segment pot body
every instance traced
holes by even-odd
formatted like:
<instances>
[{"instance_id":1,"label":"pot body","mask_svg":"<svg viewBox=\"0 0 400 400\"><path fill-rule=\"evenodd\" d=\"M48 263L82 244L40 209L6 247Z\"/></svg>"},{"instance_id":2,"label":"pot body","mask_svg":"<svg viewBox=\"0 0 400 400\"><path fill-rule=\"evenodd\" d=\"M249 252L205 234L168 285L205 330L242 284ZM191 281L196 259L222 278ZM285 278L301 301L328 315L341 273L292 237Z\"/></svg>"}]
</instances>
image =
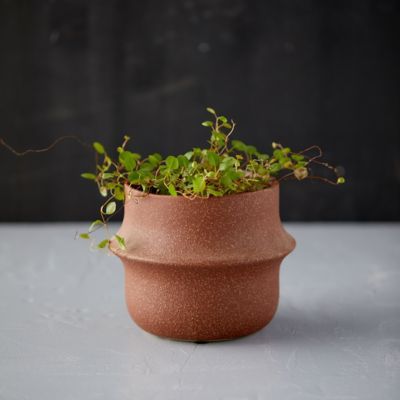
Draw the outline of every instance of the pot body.
<instances>
[{"instance_id":1,"label":"pot body","mask_svg":"<svg viewBox=\"0 0 400 400\"><path fill-rule=\"evenodd\" d=\"M128 310L134 321L145 330L156 335L180 340L199 341L227 340L247 335L264 327L272 318L276 311L279 297L279 271L282 260L295 247L295 241L282 227L279 215L279 184L259 191L230 195L221 197L188 199L180 196L148 195L126 186L126 195L124 219L118 234L126 239L127 250L120 250L113 241L110 248L122 260L125 270L125 291Z\"/></svg>"}]
</instances>

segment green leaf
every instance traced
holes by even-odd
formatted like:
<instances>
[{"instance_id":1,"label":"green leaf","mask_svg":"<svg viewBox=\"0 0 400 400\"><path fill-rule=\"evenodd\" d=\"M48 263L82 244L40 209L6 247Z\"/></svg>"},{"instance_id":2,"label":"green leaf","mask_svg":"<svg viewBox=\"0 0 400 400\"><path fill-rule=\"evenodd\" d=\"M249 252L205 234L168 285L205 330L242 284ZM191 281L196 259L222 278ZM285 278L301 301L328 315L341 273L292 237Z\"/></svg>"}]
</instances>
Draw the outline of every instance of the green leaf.
<instances>
[{"instance_id":1,"label":"green leaf","mask_svg":"<svg viewBox=\"0 0 400 400\"><path fill-rule=\"evenodd\" d=\"M198 162L196 161L192 161L190 165L190 168L194 170L195 168L196 170L198 166Z\"/></svg>"},{"instance_id":2,"label":"green leaf","mask_svg":"<svg viewBox=\"0 0 400 400\"><path fill-rule=\"evenodd\" d=\"M272 164L271 164L269 169L270 173L274 174L279 172L281 169L281 167L279 163L274 163Z\"/></svg>"},{"instance_id":3,"label":"green leaf","mask_svg":"<svg viewBox=\"0 0 400 400\"><path fill-rule=\"evenodd\" d=\"M303 167L307 165L307 162L305 161L300 161L296 163L295 168Z\"/></svg>"},{"instance_id":4,"label":"green leaf","mask_svg":"<svg viewBox=\"0 0 400 400\"><path fill-rule=\"evenodd\" d=\"M132 152L128 151L122 151L119 156L119 160L128 172L132 171L135 167L136 165L136 161L134 156Z\"/></svg>"},{"instance_id":5,"label":"green leaf","mask_svg":"<svg viewBox=\"0 0 400 400\"><path fill-rule=\"evenodd\" d=\"M266 175L267 173L267 169L265 167L261 166L260 165L257 169L257 173L261 175Z\"/></svg>"},{"instance_id":6,"label":"green leaf","mask_svg":"<svg viewBox=\"0 0 400 400\"><path fill-rule=\"evenodd\" d=\"M193 156L196 157L201 157L202 153L202 149L198 147L194 147L196 148L193 148Z\"/></svg>"},{"instance_id":7,"label":"green leaf","mask_svg":"<svg viewBox=\"0 0 400 400\"><path fill-rule=\"evenodd\" d=\"M141 155L138 153L132 153L132 157L137 161L141 159Z\"/></svg>"},{"instance_id":8,"label":"green leaf","mask_svg":"<svg viewBox=\"0 0 400 400\"><path fill-rule=\"evenodd\" d=\"M283 156L279 158L279 163L282 167L286 165L287 163L291 162L290 158L285 156Z\"/></svg>"},{"instance_id":9,"label":"green leaf","mask_svg":"<svg viewBox=\"0 0 400 400\"><path fill-rule=\"evenodd\" d=\"M114 189L117 185L118 184L112 181L110 181L105 184L107 185L105 185L108 190L110 190Z\"/></svg>"},{"instance_id":10,"label":"green leaf","mask_svg":"<svg viewBox=\"0 0 400 400\"><path fill-rule=\"evenodd\" d=\"M130 183L138 183L140 179L139 173L137 171L133 171L129 174L128 179Z\"/></svg>"},{"instance_id":11,"label":"green leaf","mask_svg":"<svg viewBox=\"0 0 400 400\"><path fill-rule=\"evenodd\" d=\"M227 156L229 157L224 157L221 162L219 166L219 170L222 171L224 171L234 166L236 162L236 159L233 157Z\"/></svg>"},{"instance_id":12,"label":"green leaf","mask_svg":"<svg viewBox=\"0 0 400 400\"><path fill-rule=\"evenodd\" d=\"M226 170L221 178L221 183L224 187L228 188L232 188L233 184L233 182L243 176L243 172L239 171L236 171L235 169L230 169Z\"/></svg>"},{"instance_id":13,"label":"green leaf","mask_svg":"<svg viewBox=\"0 0 400 400\"><path fill-rule=\"evenodd\" d=\"M247 147L242 141L238 140L232 140L232 142L231 142L234 149L242 152L246 152Z\"/></svg>"},{"instance_id":14,"label":"green leaf","mask_svg":"<svg viewBox=\"0 0 400 400\"><path fill-rule=\"evenodd\" d=\"M220 182L225 188L229 188L231 187L233 183L231 178L230 178L229 174L224 174L221 178Z\"/></svg>"},{"instance_id":15,"label":"green leaf","mask_svg":"<svg viewBox=\"0 0 400 400\"><path fill-rule=\"evenodd\" d=\"M96 180L96 175L92 173L82 173L81 176L82 178L90 180Z\"/></svg>"},{"instance_id":16,"label":"green leaf","mask_svg":"<svg viewBox=\"0 0 400 400\"><path fill-rule=\"evenodd\" d=\"M212 131L212 140L216 141L225 142L226 136L224 133L217 131L213 130L215 131Z\"/></svg>"},{"instance_id":17,"label":"green leaf","mask_svg":"<svg viewBox=\"0 0 400 400\"><path fill-rule=\"evenodd\" d=\"M101 249L105 248L108 244L109 243L109 239L104 239L104 240L100 242L97 246L97 247Z\"/></svg>"},{"instance_id":18,"label":"green leaf","mask_svg":"<svg viewBox=\"0 0 400 400\"><path fill-rule=\"evenodd\" d=\"M103 173L102 178L104 180L110 179L114 177L114 174L112 173Z\"/></svg>"},{"instance_id":19,"label":"green leaf","mask_svg":"<svg viewBox=\"0 0 400 400\"><path fill-rule=\"evenodd\" d=\"M204 190L206 186L206 183L204 177L200 175L199 175L194 178L192 183L193 187L193 191L196 193L202 193Z\"/></svg>"},{"instance_id":20,"label":"green leaf","mask_svg":"<svg viewBox=\"0 0 400 400\"><path fill-rule=\"evenodd\" d=\"M224 146L226 138L226 134L225 134L221 132L213 130L211 136L211 143L214 144L216 144L220 149L223 145Z\"/></svg>"},{"instance_id":21,"label":"green leaf","mask_svg":"<svg viewBox=\"0 0 400 400\"><path fill-rule=\"evenodd\" d=\"M178 158L179 166L183 168L187 168L189 164L189 161L187 157L183 155L180 155L176 158Z\"/></svg>"},{"instance_id":22,"label":"green leaf","mask_svg":"<svg viewBox=\"0 0 400 400\"><path fill-rule=\"evenodd\" d=\"M304 156L302 155L297 154L293 154L292 153L291 158L294 160L298 162L302 161L304 160Z\"/></svg>"},{"instance_id":23,"label":"green leaf","mask_svg":"<svg viewBox=\"0 0 400 400\"><path fill-rule=\"evenodd\" d=\"M162 156L158 153L155 153L148 156L148 159L151 164L157 167L162 160Z\"/></svg>"},{"instance_id":24,"label":"green leaf","mask_svg":"<svg viewBox=\"0 0 400 400\"><path fill-rule=\"evenodd\" d=\"M257 156L259 160L264 161L268 160L270 158L268 154L262 153L257 153Z\"/></svg>"},{"instance_id":25,"label":"green leaf","mask_svg":"<svg viewBox=\"0 0 400 400\"><path fill-rule=\"evenodd\" d=\"M90 239L90 237L88 233L83 233L79 235L80 238L85 239Z\"/></svg>"},{"instance_id":26,"label":"green leaf","mask_svg":"<svg viewBox=\"0 0 400 400\"><path fill-rule=\"evenodd\" d=\"M125 197L125 194L123 188L120 186L116 186L114 190L114 195L115 199L119 201L123 201Z\"/></svg>"},{"instance_id":27,"label":"green leaf","mask_svg":"<svg viewBox=\"0 0 400 400\"><path fill-rule=\"evenodd\" d=\"M214 167L218 167L220 162L220 156L216 153L212 151L207 151L207 158L210 165Z\"/></svg>"},{"instance_id":28,"label":"green leaf","mask_svg":"<svg viewBox=\"0 0 400 400\"><path fill-rule=\"evenodd\" d=\"M337 184L344 184L345 182L345 178L343 177L339 177L337 180Z\"/></svg>"},{"instance_id":29,"label":"green leaf","mask_svg":"<svg viewBox=\"0 0 400 400\"><path fill-rule=\"evenodd\" d=\"M143 171L144 173L144 171L148 172L153 170L155 167L154 165L149 162L145 162L141 164L140 169L139 171Z\"/></svg>"},{"instance_id":30,"label":"green leaf","mask_svg":"<svg viewBox=\"0 0 400 400\"><path fill-rule=\"evenodd\" d=\"M246 147L246 154L247 152L250 156L255 154L256 152L257 154L257 148L255 146L249 145L247 146Z\"/></svg>"},{"instance_id":31,"label":"green leaf","mask_svg":"<svg viewBox=\"0 0 400 400\"><path fill-rule=\"evenodd\" d=\"M210 113L214 115L216 115L216 113L214 109L210 107L207 107L206 110Z\"/></svg>"},{"instance_id":32,"label":"green leaf","mask_svg":"<svg viewBox=\"0 0 400 400\"><path fill-rule=\"evenodd\" d=\"M274 159L275 157L278 160L284 156L282 152L283 151L279 149L275 149L273 152Z\"/></svg>"},{"instance_id":33,"label":"green leaf","mask_svg":"<svg viewBox=\"0 0 400 400\"><path fill-rule=\"evenodd\" d=\"M213 126L213 122L211 121L205 121L201 123L201 125L207 127L211 127Z\"/></svg>"},{"instance_id":34,"label":"green leaf","mask_svg":"<svg viewBox=\"0 0 400 400\"><path fill-rule=\"evenodd\" d=\"M219 197L223 196L223 192L219 191L216 189L208 186L207 189L207 194L217 197Z\"/></svg>"},{"instance_id":35,"label":"green leaf","mask_svg":"<svg viewBox=\"0 0 400 400\"><path fill-rule=\"evenodd\" d=\"M119 246L122 250L126 250L126 246L124 238L116 234L115 237Z\"/></svg>"},{"instance_id":36,"label":"green leaf","mask_svg":"<svg viewBox=\"0 0 400 400\"><path fill-rule=\"evenodd\" d=\"M155 177L154 176L151 170L150 170L146 168L142 169L139 169L141 170L137 171L139 174L139 178L138 183L143 183L144 180L150 180Z\"/></svg>"},{"instance_id":37,"label":"green leaf","mask_svg":"<svg viewBox=\"0 0 400 400\"><path fill-rule=\"evenodd\" d=\"M99 189L100 194L104 197L106 197L108 193L107 190L107 188L103 186L102 185Z\"/></svg>"},{"instance_id":38,"label":"green leaf","mask_svg":"<svg viewBox=\"0 0 400 400\"><path fill-rule=\"evenodd\" d=\"M222 123L227 123L228 120L227 119L225 116L220 116L219 115L218 120L222 121Z\"/></svg>"},{"instance_id":39,"label":"green leaf","mask_svg":"<svg viewBox=\"0 0 400 400\"><path fill-rule=\"evenodd\" d=\"M215 179L217 175L217 172L213 171L208 171L205 175L206 178Z\"/></svg>"},{"instance_id":40,"label":"green leaf","mask_svg":"<svg viewBox=\"0 0 400 400\"><path fill-rule=\"evenodd\" d=\"M171 182L168 187L168 192L169 190L170 195L175 196L177 196L177 193L175 187Z\"/></svg>"},{"instance_id":41,"label":"green leaf","mask_svg":"<svg viewBox=\"0 0 400 400\"><path fill-rule=\"evenodd\" d=\"M98 226L103 225L103 221L102 221L98 219L93 222L92 223L89 228L89 233L93 232L94 229Z\"/></svg>"},{"instance_id":42,"label":"green leaf","mask_svg":"<svg viewBox=\"0 0 400 400\"><path fill-rule=\"evenodd\" d=\"M95 150L98 154L104 154L105 152L104 146L100 143L99 142L95 142L94 141L93 146Z\"/></svg>"},{"instance_id":43,"label":"green leaf","mask_svg":"<svg viewBox=\"0 0 400 400\"><path fill-rule=\"evenodd\" d=\"M177 158L173 156L168 156L165 161L166 164L168 169L171 170L175 170L179 168L179 162Z\"/></svg>"},{"instance_id":44,"label":"green leaf","mask_svg":"<svg viewBox=\"0 0 400 400\"><path fill-rule=\"evenodd\" d=\"M112 201L107 204L105 214L109 215L113 214L116 210L116 202Z\"/></svg>"},{"instance_id":45,"label":"green leaf","mask_svg":"<svg viewBox=\"0 0 400 400\"><path fill-rule=\"evenodd\" d=\"M191 160L192 156L193 158L194 153L193 151L189 151L185 153L184 156L189 160Z\"/></svg>"}]
</instances>

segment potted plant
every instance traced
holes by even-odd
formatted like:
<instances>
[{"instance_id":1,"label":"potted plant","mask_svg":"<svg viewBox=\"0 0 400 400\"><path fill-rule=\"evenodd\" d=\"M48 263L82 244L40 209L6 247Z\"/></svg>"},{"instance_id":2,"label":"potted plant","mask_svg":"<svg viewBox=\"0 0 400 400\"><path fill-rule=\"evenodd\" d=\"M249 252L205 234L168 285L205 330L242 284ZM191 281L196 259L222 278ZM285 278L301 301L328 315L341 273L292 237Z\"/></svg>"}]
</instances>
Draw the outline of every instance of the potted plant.
<instances>
[{"instance_id":1,"label":"potted plant","mask_svg":"<svg viewBox=\"0 0 400 400\"><path fill-rule=\"evenodd\" d=\"M294 249L295 241L282 227L279 214L279 187L281 182L292 177L298 180L318 179L335 185L345 183L341 171L322 161L320 148L315 146L296 152L278 143L272 143L272 155L261 153L255 147L230 138L236 126L233 121L219 115L211 108L206 108L213 118L201 124L211 130L208 148L195 148L183 154L164 158L157 153L142 158L140 154L127 150L129 137L125 136L114 159L98 141L93 144L97 157L96 172L82 174L83 178L95 181L105 201L100 208L100 218L92 223L87 232L80 234L83 239L91 239L94 231L107 226L108 220L123 207L124 219L118 233L99 242L96 247L108 248L121 259L125 269L125 293L128 309L134 321L145 330L159 336L188 341L208 341L227 340L250 334L264 327L273 317L278 305L279 289L279 270L282 259ZM327 168L335 173L335 180L309 173L311 164Z\"/></svg>"}]
</instances>

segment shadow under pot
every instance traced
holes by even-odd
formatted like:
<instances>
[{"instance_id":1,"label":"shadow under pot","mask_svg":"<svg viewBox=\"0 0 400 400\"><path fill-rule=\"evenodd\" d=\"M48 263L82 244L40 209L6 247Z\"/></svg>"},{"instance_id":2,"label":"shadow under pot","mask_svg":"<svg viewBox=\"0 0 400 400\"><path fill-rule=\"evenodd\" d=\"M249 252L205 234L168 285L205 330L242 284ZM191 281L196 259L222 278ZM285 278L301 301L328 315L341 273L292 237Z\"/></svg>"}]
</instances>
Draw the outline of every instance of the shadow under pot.
<instances>
[{"instance_id":1,"label":"shadow under pot","mask_svg":"<svg viewBox=\"0 0 400 400\"><path fill-rule=\"evenodd\" d=\"M127 306L132 319L147 332L163 337L180 340L205 342L234 339L250 334L266 326L272 319L277 309L279 296L279 272L281 261L295 248L295 241L282 227L279 214L279 185L275 183L272 187L262 190L218 197L188 199L182 196L145 194L126 185L125 192L124 220L117 234L125 238L126 250L121 250L115 242L111 242L110 249L122 260L125 270L125 294Z\"/></svg>"}]
</instances>

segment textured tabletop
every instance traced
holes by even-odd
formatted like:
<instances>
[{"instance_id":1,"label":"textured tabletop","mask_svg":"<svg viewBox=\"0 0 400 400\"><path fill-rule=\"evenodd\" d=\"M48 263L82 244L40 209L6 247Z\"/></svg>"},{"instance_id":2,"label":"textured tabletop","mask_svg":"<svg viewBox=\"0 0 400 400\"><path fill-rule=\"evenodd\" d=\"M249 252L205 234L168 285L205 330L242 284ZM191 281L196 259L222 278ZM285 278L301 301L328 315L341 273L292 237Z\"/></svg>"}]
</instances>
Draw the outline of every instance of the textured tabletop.
<instances>
[{"instance_id":1,"label":"textured tabletop","mask_svg":"<svg viewBox=\"0 0 400 400\"><path fill-rule=\"evenodd\" d=\"M316 399L333 400L400 399L400 224L286 224L287 230L297 239L297 248L282 264L280 305L274 320L263 330L250 336L230 342L199 344L172 341L155 337L142 331L131 321L124 303L122 266L117 258L98 252L89 251L87 241L74 240L75 231L87 226L76 224L0 225L0 400L90 400L94 399L121 400L161 399L206 400Z\"/></svg>"}]
</instances>

